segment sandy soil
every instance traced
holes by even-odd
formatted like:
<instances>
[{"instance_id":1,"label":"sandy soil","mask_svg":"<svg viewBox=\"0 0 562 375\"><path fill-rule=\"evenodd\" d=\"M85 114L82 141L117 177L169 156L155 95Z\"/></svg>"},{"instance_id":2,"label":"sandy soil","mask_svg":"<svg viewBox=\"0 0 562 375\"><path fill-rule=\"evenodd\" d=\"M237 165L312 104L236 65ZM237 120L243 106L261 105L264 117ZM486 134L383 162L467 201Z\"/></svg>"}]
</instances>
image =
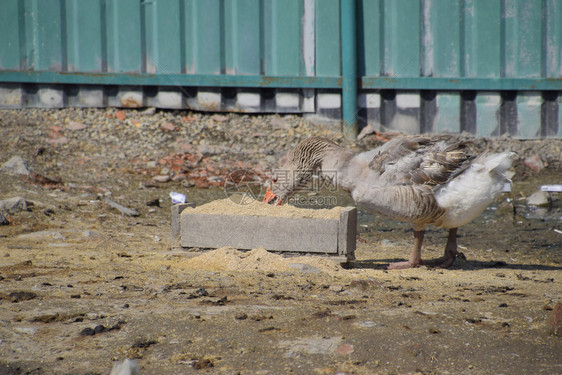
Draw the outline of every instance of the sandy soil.
<instances>
[{"instance_id":1,"label":"sandy soil","mask_svg":"<svg viewBox=\"0 0 562 375\"><path fill-rule=\"evenodd\" d=\"M384 270L387 263L408 257L413 235L409 226L360 212L356 261L343 267L327 258L307 256L285 258L258 248L247 253L225 247L197 256L170 248L170 191L181 191L198 204L225 198L223 189L182 186L183 179L160 183L152 179L162 171L148 172L144 165L136 166L128 154L116 160L94 142L82 143L74 133L67 132L68 143L49 143L47 134L59 112L50 111L44 122L6 121L13 114L1 113L0 165L16 153L23 157L43 176L51 176L51 180L0 173L0 200L22 195L29 209L6 214L10 224L0 227L0 374L108 374L114 362L129 358L138 359L142 374L521 374L553 374L562 372L562 337L553 335L549 321L556 303L562 301L562 227L558 210L532 214L519 200L544 183L561 183L562 170L552 154L540 156L549 166L535 173L520 163L516 165L513 192L502 196L494 207L459 232L459 244L467 260L459 259L451 269ZM446 241L446 232L432 228L427 233L423 256L430 259L440 256ZM560 150L560 140L528 143L525 150ZM138 211L139 216L126 216L104 202L107 198ZM338 195L339 206L352 203ZM158 161L161 154L156 156L143 162ZM274 157L281 157L291 142ZM249 154L239 159L244 162L252 158Z\"/></svg>"}]
</instances>

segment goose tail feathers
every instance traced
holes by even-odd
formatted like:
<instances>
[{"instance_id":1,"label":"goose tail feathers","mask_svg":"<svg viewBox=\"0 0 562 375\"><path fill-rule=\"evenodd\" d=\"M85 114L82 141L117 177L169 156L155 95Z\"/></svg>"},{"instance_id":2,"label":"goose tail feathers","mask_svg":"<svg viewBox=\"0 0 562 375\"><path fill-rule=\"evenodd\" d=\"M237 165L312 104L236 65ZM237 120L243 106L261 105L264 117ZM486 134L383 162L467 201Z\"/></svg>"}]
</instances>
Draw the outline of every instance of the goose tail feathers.
<instances>
[{"instance_id":1,"label":"goose tail feathers","mask_svg":"<svg viewBox=\"0 0 562 375\"><path fill-rule=\"evenodd\" d=\"M516 155L516 153L512 152L502 152L504 153L488 154L483 154L473 161L472 167L479 171L502 175L512 166L512 162Z\"/></svg>"}]
</instances>

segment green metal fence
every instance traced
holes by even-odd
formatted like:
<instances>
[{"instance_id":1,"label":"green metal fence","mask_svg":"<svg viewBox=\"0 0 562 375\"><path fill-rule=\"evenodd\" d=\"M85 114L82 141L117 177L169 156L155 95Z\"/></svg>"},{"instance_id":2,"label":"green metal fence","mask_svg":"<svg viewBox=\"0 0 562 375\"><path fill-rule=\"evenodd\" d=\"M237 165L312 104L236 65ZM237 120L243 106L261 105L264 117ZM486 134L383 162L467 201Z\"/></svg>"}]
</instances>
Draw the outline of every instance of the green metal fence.
<instances>
[{"instance_id":1,"label":"green metal fence","mask_svg":"<svg viewBox=\"0 0 562 375\"><path fill-rule=\"evenodd\" d=\"M397 130L411 133L467 131L480 136L511 135L522 138L562 137L562 0L87 0L1 0L0 5L0 108L36 107L101 106L184 108L218 111L286 112L313 113L326 117L343 118L345 135L352 137L357 134L357 124L370 124L378 130Z\"/></svg>"}]
</instances>

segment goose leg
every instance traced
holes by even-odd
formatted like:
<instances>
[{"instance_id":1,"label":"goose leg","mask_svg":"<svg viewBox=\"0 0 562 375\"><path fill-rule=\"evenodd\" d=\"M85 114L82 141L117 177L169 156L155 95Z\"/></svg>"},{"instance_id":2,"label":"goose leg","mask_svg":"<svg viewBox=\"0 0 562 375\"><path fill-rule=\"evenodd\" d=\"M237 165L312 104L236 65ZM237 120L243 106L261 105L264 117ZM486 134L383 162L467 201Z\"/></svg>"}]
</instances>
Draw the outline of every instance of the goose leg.
<instances>
[{"instance_id":1,"label":"goose leg","mask_svg":"<svg viewBox=\"0 0 562 375\"><path fill-rule=\"evenodd\" d=\"M444 254L443 256L437 259L429 261L426 261L426 264L431 267L447 268L451 266L454 262L458 254L457 249L457 228L449 228L449 234Z\"/></svg>"},{"instance_id":2,"label":"goose leg","mask_svg":"<svg viewBox=\"0 0 562 375\"><path fill-rule=\"evenodd\" d=\"M414 230L414 245L409 260L405 262L401 262L391 263L388 267L388 269L404 269L417 267L424 264L421 258L421 249L425 231L423 230L418 231Z\"/></svg>"}]
</instances>

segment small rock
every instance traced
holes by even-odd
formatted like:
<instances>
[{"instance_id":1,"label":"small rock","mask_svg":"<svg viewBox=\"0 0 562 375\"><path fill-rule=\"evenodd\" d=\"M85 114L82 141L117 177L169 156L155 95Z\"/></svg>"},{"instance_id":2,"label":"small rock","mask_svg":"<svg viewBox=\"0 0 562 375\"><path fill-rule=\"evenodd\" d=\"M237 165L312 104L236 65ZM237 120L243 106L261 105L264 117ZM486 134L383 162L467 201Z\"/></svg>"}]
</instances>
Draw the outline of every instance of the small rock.
<instances>
[{"instance_id":1,"label":"small rock","mask_svg":"<svg viewBox=\"0 0 562 375\"><path fill-rule=\"evenodd\" d=\"M250 319L254 321L259 321L270 320L274 318L272 317L274 316L270 315L257 314L255 315L250 316Z\"/></svg>"},{"instance_id":2,"label":"small rock","mask_svg":"<svg viewBox=\"0 0 562 375\"><path fill-rule=\"evenodd\" d=\"M329 290L335 292L339 292L343 291L343 287L339 285L330 285L328 289Z\"/></svg>"},{"instance_id":3,"label":"small rock","mask_svg":"<svg viewBox=\"0 0 562 375\"><path fill-rule=\"evenodd\" d=\"M213 151L212 146L210 146L206 144L200 144L197 148L198 153L199 153L205 156L209 156L214 154Z\"/></svg>"},{"instance_id":4,"label":"small rock","mask_svg":"<svg viewBox=\"0 0 562 375\"><path fill-rule=\"evenodd\" d=\"M278 116L276 116L272 118L270 122L271 127L275 129L282 129L287 130L291 128L291 125L286 121L282 118Z\"/></svg>"},{"instance_id":5,"label":"small rock","mask_svg":"<svg viewBox=\"0 0 562 375\"><path fill-rule=\"evenodd\" d=\"M126 119L126 117L127 117L125 112L121 110L120 110L115 113L115 117L120 121L122 121Z\"/></svg>"},{"instance_id":6,"label":"small rock","mask_svg":"<svg viewBox=\"0 0 562 375\"><path fill-rule=\"evenodd\" d=\"M340 346L345 345L341 343L343 338L339 337L322 337L317 336L309 338L305 338L294 340L281 341L278 345L282 348L289 350L285 355L287 357L297 356L299 353L312 354L333 354ZM345 349L349 351L349 348Z\"/></svg>"},{"instance_id":7,"label":"small rock","mask_svg":"<svg viewBox=\"0 0 562 375\"><path fill-rule=\"evenodd\" d=\"M4 212L13 213L21 211L25 211L28 209L26 200L24 198L20 197L14 197L4 200L0 201L0 212Z\"/></svg>"},{"instance_id":8,"label":"small rock","mask_svg":"<svg viewBox=\"0 0 562 375\"><path fill-rule=\"evenodd\" d=\"M276 331L280 330L280 329L273 326L269 326L267 327L263 327L265 328L258 329L258 332L262 333Z\"/></svg>"},{"instance_id":9,"label":"small rock","mask_svg":"<svg viewBox=\"0 0 562 375\"><path fill-rule=\"evenodd\" d=\"M375 327L384 326L383 324L377 323L373 321L363 321L365 322L360 322L356 324L359 326L365 328L373 328Z\"/></svg>"},{"instance_id":10,"label":"small rock","mask_svg":"<svg viewBox=\"0 0 562 375\"><path fill-rule=\"evenodd\" d=\"M245 313L238 313L235 315L235 319L240 320L244 320L248 318L248 315Z\"/></svg>"},{"instance_id":11,"label":"small rock","mask_svg":"<svg viewBox=\"0 0 562 375\"><path fill-rule=\"evenodd\" d=\"M156 112L156 108L154 107L150 107L140 112L143 115L154 115Z\"/></svg>"},{"instance_id":12,"label":"small rock","mask_svg":"<svg viewBox=\"0 0 562 375\"><path fill-rule=\"evenodd\" d=\"M396 243L391 241L387 239L384 239L380 241L380 244L384 246L390 246L394 247L398 245Z\"/></svg>"},{"instance_id":13,"label":"small rock","mask_svg":"<svg viewBox=\"0 0 562 375\"><path fill-rule=\"evenodd\" d=\"M170 122L166 122L160 126L161 130L166 131L172 131L176 130L176 128L174 124Z\"/></svg>"},{"instance_id":14,"label":"small rock","mask_svg":"<svg viewBox=\"0 0 562 375\"><path fill-rule=\"evenodd\" d=\"M223 146L211 145L206 144L202 144L197 147L197 152L204 156L208 156L219 155L224 153L228 151L228 148Z\"/></svg>"},{"instance_id":15,"label":"small rock","mask_svg":"<svg viewBox=\"0 0 562 375\"><path fill-rule=\"evenodd\" d=\"M305 274L314 274L319 273L322 271L321 270L313 266L307 264L299 263L291 263L288 265L290 268L294 268Z\"/></svg>"},{"instance_id":16,"label":"small rock","mask_svg":"<svg viewBox=\"0 0 562 375\"><path fill-rule=\"evenodd\" d=\"M24 159L19 156L14 156L11 158L0 167L0 171L10 174L16 174L29 175L30 173L29 167L27 163Z\"/></svg>"},{"instance_id":17,"label":"small rock","mask_svg":"<svg viewBox=\"0 0 562 375\"><path fill-rule=\"evenodd\" d=\"M539 155L535 154L525 159L523 163L534 172L537 173L541 171L545 166Z\"/></svg>"},{"instance_id":18,"label":"small rock","mask_svg":"<svg viewBox=\"0 0 562 375\"><path fill-rule=\"evenodd\" d=\"M98 325L93 328L95 329L93 329L96 334L105 332L106 331L106 327L102 325Z\"/></svg>"},{"instance_id":19,"label":"small rock","mask_svg":"<svg viewBox=\"0 0 562 375\"><path fill-rule=\"evenodd\" d=\"M19 235L18 238L33 239L52 239L65 241L65 238L63 234L57 231L51 231L48 230L44 231L40 231L23 234Z\"/></svg>"},{"instance_id":20,"label":"small rock","mask_svg":"<svg viewBox=\"0 0 562 375\"><path fill-rule=\"evenodd\" d=\"M22 334L30 335L34 335L37 331L37 329L32 327L16 327L15 326L14 331Z\"/></svg>"},{"instance_id":21,"label":"small rock","mask_svg":"<svg viewBox=\"0 0 562 375\"><path fill-rule=\"evenodd\" d=\"M80 122L75 121L71 121L66 127L68 129L74 131L82 130L86 128L86 125Z\"/></svg>"},{"instance_id":22,"label":"small rock","mask_svg":"<svg viewBox=\"0 0 562 375\"><path fill-rule=\"evenodd\" d=\"M23 301L31 300L37 298L38 296L36 293L27 291L14 291L16 292L12 292L8 295L8 299L12 301L10 302L17 303Z\"/></svg>"},{"instance_id":23,"label":"small rock","mask_svg":"<svg viewBox=\"0 0 562 375\"><path fill-rule=\"evenodd\" d=\"M119 321L114 325L110 327L107 327L103 325L98 325L93 328L88 327L88 328L83 329L80 334L80 335L85 336L93 336L93 335L111 331L116 330L120 330L122 326L127 323L124 321Z\"/></svg>"},{"instance_id":24,"label":"small rock","mask_svg":"<svg viewBox=\"0 0 562 375\"><path fill-rule=\"evenodd\" d=\"M158 175L153 177L153 181L157 182L166 183L164 182L169 182L171 180L171 176L167 175Z\"/></svg>"},{"instance_id":25,"label":"small rock","mask_svg":"<svg viewBox=\"0 0 562 375\"><path fill-rule=\"evenodd\" d=\"M82 232L82 236L88 238L101 237L101 234L98 232L91 230L85 230Z\"/></svg>"},{"instance_id":26,"label":"small rock","mask_svg":"<svg viewBox=\"0 0 562 375\"><path fill-rule=\"evenodd\" d=\"M56 133L60 133L63 129L62 127L57 125L54 125L50 127L51 131Z\"/></svg>"},{"instance_id":27,"label":"small rock","mask_svg":"<svg viewBox=\"0 0 562 375\"><path fill-rule=\"evenodd\" d=\"M375 290L383 288L382 283L373 279L369 278L370 279L364 279L352 280L350 284L351 288L356 288L364 291L369 290Z\"/></svg>"},{"instance_id":28,"label":"small rock","mask_svg":"<svg viewBox=\"0 0 562 375\"><path fill-rule=\"evenodd\" d=\"M56 314L48 314L40 315L35 317L30 321L34 322L49 323L57 321L60 321L62 318L60 314L58 313L54 313Z\"/></svg>"},{"instance_id":29,"label":"small rock","mask_svg":"<svg viewBox=\"0 0 562 375\"><path fill-rule=\"evenodd\" d=\"M52 145L57 146L55 145L60 145L68 143L69 141L67 137L61 136L61 137L54 139L48 139L47 142Z\"/></svg>"},{"instance_id":30,"label":"small rock","mask_svg":"<svg viewBox=\"0 0 562 375\"><path fill-rule=\"evenodd\" d=\"M124 215L129 216L133 216L133 217L141 215L136 210L125 207L107 198L104 199L105 203L109 205L111 207L116 209Z\"/></svg>"},{"instance_id":31,"label":"small rock","mask_svg":"<svg viewBox=\"0 0 562 375\"><path fill-rule=\"evenodd\" d=\"M135 342L131 347L134 348L147 348L153 345L158 344L158 341L150 339L140 339L136 341Z\"/></svg>"},{"instance_id":32,"label":"small rock","mask_svg":"<svg viewBox=\"0 0 562 375\"><path fill-rule=\"evenodd\" d=\"M96 313L91 313L91 312L86 314L86 317L91 320L95 320L101 317Z\"/></svg>"},{"instance_id":33,"label":"small rock","mask_svg":"<svg viewBox=\"0 0 562 375\"><path fill-rule=\"evenodd\" d=\"M189 143L176 142L174 146L175 150L177 150L178 153L193 153L193 145L192 145Z\"/></svg>"},{"instance_id":34,"label":"small rock","mask_svg":"<svg viewBox=\"0 0 562 375\"><path fill-rule=\"evenodd\" d=\"M210 301L208 302L212 305L221 306L227 305L225 304L229 302L227 296L225 296L215 301Z\"/></svg>"},{"instance_id":35,"label":"small rock","mask_svg":"<svg viewBox=\"0 0 562 375\"><path fill-rule=\"evenodd\" d=\"M475 324L481 323L482 321L482 319L478 318L467 318L464 320L468 323Z\"/></svg>"},{"instance_id":36,"label":"small rock","mask_svg":"<svg viewBox=\"0 0 562 375\"><path fill-rule=\"evenodd\" d=\"M549 205L550 201L549 200L549 194L546 192L541 191L537 191L527 198L527 203L528 205L541 206L545 206Z\"/></svg>"},{"instance_id":37,"label":"small rock","mask_svg":"<svg viewBox=\"0 0 562 375\"><path fill-rule=\"evenodd\" d=\"M92 336L96 333L93 328L88 327L88 328L83 329L80 333L81 336Z\"/></svg>"},{"instance_id":38,"label":"small rock","mask_svg":"<svg viewBox=\"0 0 562 375\"><path fill-rule=\"evenodd\" d=\"M354 350L354 346L350 344L342 344L336 349L336 353L343 354L341 355L346 355L351 354Z\"/></svg>"},{"instance_id":39,"label":"small rock","mask_svg":"<svg viewBox=\"0 0 562 375\"><path fill-rule=\"evenodd\" d=\"M211 119L217 122L223 122L228 121L228 117L223 115L216 114L212 116L211 115Z\"/></svg>"},{"instance_id":40,"label":"small rock","mask_svg":"<svg viewBox=\"0 0 562 375\"><path fill-rule=\"evenodd\" d=\"M160 199L159 201L158 197L147 202L146 205L150 207L160 207Z\"/></svg>"},{"instance_id":41,"label":"small rock","mask_svg":"<svg viewBox=\"0 0 562 375\"><path fill-rule=\"evenodd\" d=\"M190 294L187 298L189 299L193 299L202 297L209 296L209 294L205 288L203 287L198 288L195 292Z\"/></svg>"},{"instance_id":42,"label":"small rock","mask_svg":"<svg viewBox=\"0 0 562 375\"><path fill-rule=\"evenodd\" d=\"M214 363L212 359L208 358L200 358L202 359L197 359L192 362L192 367L197 370L212 368L214 367Z\"/></svg>"},{"instance_id":43,"label":"small rock","mask_svg":"<svg viewBox=\"0 0 562 375\"><path fill-rule=\"evenodd\" d=\"M136 359L130 359L128 358L123 361L115 363L111 371L110 375L140 375L140 367Z\"/></svg>"},{"instance_id":44,"label":"small rock","mask_svg":"<svg viewBox=\"0 0 562 375\"><path fill-rule=\"evenodd\" d=\"M368 124L370 125L365 126L358 135L356 140L360 140L371 134L375 133L375 129L372 125Z\"/></svg>"}]
</instances>

